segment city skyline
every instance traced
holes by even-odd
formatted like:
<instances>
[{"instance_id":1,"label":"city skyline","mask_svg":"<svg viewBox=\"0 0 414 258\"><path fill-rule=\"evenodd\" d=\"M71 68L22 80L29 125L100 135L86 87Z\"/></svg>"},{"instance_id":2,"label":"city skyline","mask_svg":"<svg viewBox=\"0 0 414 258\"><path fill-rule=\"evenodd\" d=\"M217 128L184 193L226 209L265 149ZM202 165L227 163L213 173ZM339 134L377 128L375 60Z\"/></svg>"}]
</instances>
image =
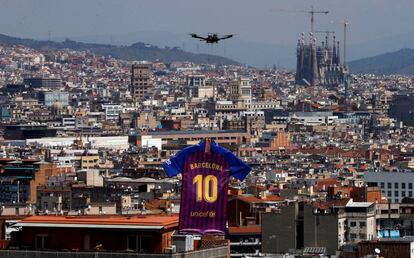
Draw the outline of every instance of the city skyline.
<instances>
[{"instance_id":1,"label":"city skyline","mask_svg":"<svg viewBox=\"0 0 414 258\"><path fill-rule=\"evenodd\" d=\"M0 10L0 258L27 257L99 257L221 257L353 257L409 257L414 255L414 50L414 35L410 22L413 3L406 0L387 1L383 0L297 0L153 1L113 0L60 2L45 0L19 2L0 0L3 4ZM309 14L315 14L315 27Z\"/></svg>"},{"instance_id":2,"label":"city skyline","mask_svg":"<svg viewBox=\"0 0 414 258\"><path fill-rule=\"evenodd\" d=\"M20 2L12 1L2 1L3 7L0 11L0 33L24 37L43 38L81 37L92 36L114 36L127 33L136 33L141 31L166 32L182 35L191 32L205 32L236 33L240 39L272 44L288 44L295 41L299 33L309 31L309 14L294 11L309 10L312 4L316 9L321 9L330 11L329 15L316 15L315 22L317 28L336 30L340 32L342 28L340 22L345 19L349 20L351 24L352 36L349 40L350 44L355 44L376 39L398 35L410 34L413 30L410 23L411 9L414 8L414 3L406 0L388 1L380 0L358 1L330 1L326 0L300 1L264 1L231 0L223 2L215 0L206 2L200 1L179 0L166 2L158 0L154 1L123 1L122 5L115 1L74 1L57 3L49 0L43 0L38 2L24 1Z\"/></svg>"}]
</instances>

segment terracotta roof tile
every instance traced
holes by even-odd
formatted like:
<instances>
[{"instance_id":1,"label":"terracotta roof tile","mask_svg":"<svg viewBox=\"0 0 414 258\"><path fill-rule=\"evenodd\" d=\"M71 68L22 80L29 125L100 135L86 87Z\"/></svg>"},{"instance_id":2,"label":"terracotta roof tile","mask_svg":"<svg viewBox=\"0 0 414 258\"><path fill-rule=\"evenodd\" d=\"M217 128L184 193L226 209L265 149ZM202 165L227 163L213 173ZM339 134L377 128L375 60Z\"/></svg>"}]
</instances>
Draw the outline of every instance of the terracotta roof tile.
<instances>
[{"instance_id":1,"label":"terracotta roof tile","mask_svg":"<svg viewBox=\"0 0 414 258\"><path fill-rule=\"evenodd\" d=\"M140 225L144 226L148 225L163 226L171 226L178 225L178 216L161 216L157 215L155 216L150 215L146 216L65 216L32 216L22 219L21 222L26 223L35 223L68 224L84 224L107 225Z\"/></svg>"},{"instance_id":2,"label":"terracotta roof tile","mask_svg":"<svg viewBox=\"0 0 414 258\"><path fill-rule=\"evenodd\" d=\"M242 227L229 227L229 234L261 234L261 226L244 226Z\"/></svg>"},{"instance_id":3,"label":"terracotta roof tile","mask_svg":"<svg viewBox=\"0 0 414 258\"><path fill-rule=\"evenodd\" d=\"M245 202L252 203L268 202L271 201L282 201L286 200L282 197L281 197L274 195L269 195L264 198L263 199L252 196L238 196L238 199Z\"/></svg>"}]
</instances>

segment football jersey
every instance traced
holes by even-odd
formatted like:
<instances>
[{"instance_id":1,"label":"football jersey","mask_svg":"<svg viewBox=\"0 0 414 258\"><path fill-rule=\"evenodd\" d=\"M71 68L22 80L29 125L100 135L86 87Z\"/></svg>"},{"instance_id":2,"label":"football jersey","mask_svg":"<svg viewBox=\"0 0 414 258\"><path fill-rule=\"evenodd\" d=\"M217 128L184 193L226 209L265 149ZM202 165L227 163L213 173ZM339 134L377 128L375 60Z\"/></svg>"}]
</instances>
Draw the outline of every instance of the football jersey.
<instances>
[{"instance_id":1,"label":"football jersey","mask_svg":"<svg viewBox=\"0 0 414 258\"><path fill-rule=\"evenodd\" d=\"M212 140L210 143L210 152L205 152L205 140L199 143L188 147L180 151L173 157L165 161L162 165L166 173L170 178L180 173L182 174L182 185L179 227L180 233L211 234L225 234L228 192L228 186L231 175L232 176L242 181L252 169L237 157L230 151L220 146Z\"/></svg>"}]
</instances>

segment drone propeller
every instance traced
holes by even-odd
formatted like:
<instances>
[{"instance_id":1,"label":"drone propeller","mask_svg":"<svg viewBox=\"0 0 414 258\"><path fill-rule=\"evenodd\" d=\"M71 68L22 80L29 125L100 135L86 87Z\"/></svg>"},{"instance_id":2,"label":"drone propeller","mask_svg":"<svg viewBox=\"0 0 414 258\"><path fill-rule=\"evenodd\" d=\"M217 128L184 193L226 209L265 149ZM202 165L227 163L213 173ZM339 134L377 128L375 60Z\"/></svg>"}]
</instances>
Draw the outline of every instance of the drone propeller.
<instances>
[{"instance_id":1,"label":"drone propeller","mask_svg":"<svg viewBox=\"0 0 414 258\"><path fill-rule=\"evenodd\" d=\"M226 34L228 35L224 35L220 36L220 39L226 39L231 38L236 34Z\"/></svg>"}]
</instances>

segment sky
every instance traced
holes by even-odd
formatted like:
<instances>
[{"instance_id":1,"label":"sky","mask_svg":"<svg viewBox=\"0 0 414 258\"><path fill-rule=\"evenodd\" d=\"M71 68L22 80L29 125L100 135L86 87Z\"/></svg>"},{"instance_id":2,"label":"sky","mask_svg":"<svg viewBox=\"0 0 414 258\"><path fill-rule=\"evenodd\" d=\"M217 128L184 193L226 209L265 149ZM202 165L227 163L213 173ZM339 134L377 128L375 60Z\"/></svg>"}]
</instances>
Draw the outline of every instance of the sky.
<instances>
[{"instance_id":1,"label":"sky","mask_svg":"<svg viewBox=\"0 0 414 258\"><path fill-rule=\"evenodd\" d=\"M42 39L52 38L73 37L97 35L115 35L146 31L167 32L176 34L217 32L222 33L235 33L240 39L271 44L284 44L295 42L300 33L309 31L309 14L294 11L309 9L312 4L315 9L325 9L331 12L327 15L315 15L316 28L320 30L337 30L342 36L342 27L340 23L344 18L350 22L348 39L351 44L389 36L413 33L412 24L414 20L412 13L414 6L414 0L202 0L72 0L68 1L58 0L0 0L0 33L15 36Z\"/></svg>"}]
</instances>

